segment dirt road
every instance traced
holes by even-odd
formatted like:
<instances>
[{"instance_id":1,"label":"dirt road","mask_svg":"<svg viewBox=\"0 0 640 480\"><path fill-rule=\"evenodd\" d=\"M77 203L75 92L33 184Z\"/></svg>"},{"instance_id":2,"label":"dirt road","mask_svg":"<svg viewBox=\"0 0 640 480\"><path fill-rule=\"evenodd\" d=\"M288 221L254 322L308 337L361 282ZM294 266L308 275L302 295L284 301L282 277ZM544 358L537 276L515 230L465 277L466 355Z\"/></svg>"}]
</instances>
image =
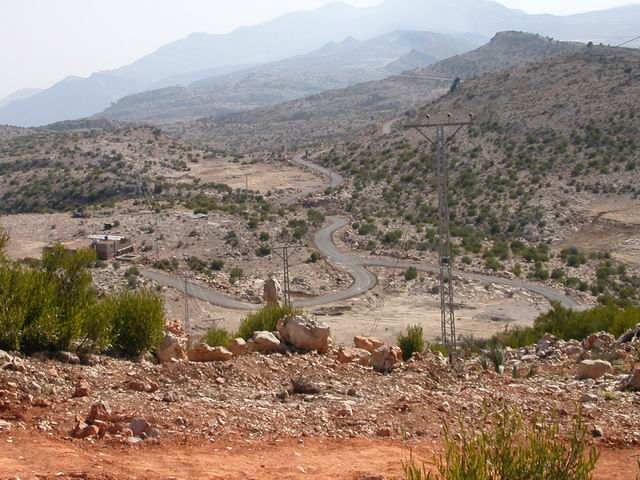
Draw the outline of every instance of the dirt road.
<instances>
[{"instance_id":1,"label":"dirt road","mask_svg":"<svg viewBox=\"0 0 640 480\"><path fill-rule=\"evenodd\" d=\"M411 449L418 460L430 462L437 446L430 441L408 445L392 440L306 438L302 439L281 439L274 441L255 441L237 439L222 443L176 443L162 442L158 445L148 445L132 448L105 448L84 443L58 440L39 434L20 433L7 438L6 434L0 438L3 446L0 450L0 478L72 478L126 480L188 479L234 480L238 479L273 480L313 479L322 480L355 480L365 478L402 478L401 462L409 457ZM603 450L594 480L635 479L635 466L640 450Z\"/></svg>"}]
</instances>

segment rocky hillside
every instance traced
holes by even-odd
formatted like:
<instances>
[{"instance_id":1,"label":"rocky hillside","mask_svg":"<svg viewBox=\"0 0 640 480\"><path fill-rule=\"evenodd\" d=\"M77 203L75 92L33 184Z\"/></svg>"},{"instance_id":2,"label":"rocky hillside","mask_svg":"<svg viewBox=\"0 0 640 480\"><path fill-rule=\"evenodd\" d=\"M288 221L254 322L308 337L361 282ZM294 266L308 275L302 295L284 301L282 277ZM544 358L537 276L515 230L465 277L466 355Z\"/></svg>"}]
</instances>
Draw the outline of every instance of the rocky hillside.
<instances>
[{"instance_id":1,"label":"rocky hillside","mask_svg":"<svg viewBox=\"0 0 640 480\"><path fill-rule=\"evenodd\" d=\"M425 68L417 69L412 73L427 75L436 75L455 78L468 79L485 73L508 69L520 65L541 60L557 55L575 52L581 49L585 45L571 42L561 42L548 37L522 32L509 31L499 33L487 44L473 51L447 59Z\"/></svg>"},{"instance_id":2,"label":"rocky hillside","mask_svg":"<svg viewBox=\"0 0 640 480\"><path fill-rule=\"evenodd\" d=\"M554 242L598 219L587 213L587 206L608 199L620 205L640 196L640 123L640 50L586 46L576 52L517 67L507 71L491 73L464 82L453 92L416 110L408 122L432 120L446 120L448 112L455 112L457 119L468 120L467 113L475 114L475 125L461 132L450 145L451 178L450 196L454 234L460 242L460 253L483 251L477 240L484 238ZM406 233L401 238L433 246L435 225L437 221L434 158L429 144L413 131L397 131L391 135L371 137L326 154L325 163L346 173L354 184L346 208L368 223L364 233L378 230L381 240L385 231L394 227Z\"/></svg>"},{"instance_id":3,"label":"rocky hillside","mask_svg":"<svg viewBox=\"0 0 640 480\"><path fill-rule=\"evenodd\" d=\"M207 154L181 142L169 140L160 130L146 127L116 127L97 129L95 122L77 122L52 125L50 129L27 130L3 127L0 131L0 184L0 213L42 212L77 209L90 205L107 203L118 199L137 198L140 194L139 179L150 177L150 184L155 184L162 176L186 170L190 160L202 157Z\"/></svg>"},{"instance_id":4,"label":"rocky hillside","mask_svg":"<svg viewBox=\"0 0 640 480\"><path fill-rule=\"evenodd\" d=\"M580 50L584 45L554 41L535 35L517 32L506 32L497 35L490 43L473 51L436 63L425 69L404 73L381 80L362 84L248 112L211 118L180 126L176 131L199 141L219 147L249 149L277 148L314 145L350 138L364 132L367 128L404 115L408 111L437 98L449 91L454 79L492 71ZM423 53L412 51L394 63L393 67L398 70L404 70Z\"/></svg>"},{"instance_id":5,"label":"rocky hillside","mask_svg":"<svg viewBox=\"0 0 640 480\"><path fill-rule=\"evenodd\" d=\"M175 86L125 97L100 114L100 118L161 123L192 120L199 118L226 114L284 102L330 90L347 87L358 83L382 79L391 74L400 73L405 69L428 65L474 48L477 44L464 38L426 32L413 32L399 31L362 41L350 37L339 43L330 43L311 53L195 82L187 87ZM418 53L405 58L410 51Z\"/></svg>"}]
</instances>

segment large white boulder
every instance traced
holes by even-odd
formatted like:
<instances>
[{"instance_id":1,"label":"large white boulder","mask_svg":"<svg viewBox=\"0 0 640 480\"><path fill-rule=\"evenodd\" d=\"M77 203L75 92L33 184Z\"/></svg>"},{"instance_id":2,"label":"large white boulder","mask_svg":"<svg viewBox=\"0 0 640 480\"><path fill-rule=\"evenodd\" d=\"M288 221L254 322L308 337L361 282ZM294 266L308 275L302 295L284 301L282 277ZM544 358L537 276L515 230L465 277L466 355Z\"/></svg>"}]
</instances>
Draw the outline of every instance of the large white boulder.
<instances>
[{"instance_id":1,"label":"large white boulder","mask_svg":"<svg viewBox=\"0 0 640 480\"><path fill-rule=\"evenodd\" d=\"M325 322L316 320L301 316L295 316L291 315L283 318L277 322L277 330L283 341L294 347L295 349L307 352L316 351L321 354L327 353L330 346L330 328Z\"/></svg>"}]
</instances>

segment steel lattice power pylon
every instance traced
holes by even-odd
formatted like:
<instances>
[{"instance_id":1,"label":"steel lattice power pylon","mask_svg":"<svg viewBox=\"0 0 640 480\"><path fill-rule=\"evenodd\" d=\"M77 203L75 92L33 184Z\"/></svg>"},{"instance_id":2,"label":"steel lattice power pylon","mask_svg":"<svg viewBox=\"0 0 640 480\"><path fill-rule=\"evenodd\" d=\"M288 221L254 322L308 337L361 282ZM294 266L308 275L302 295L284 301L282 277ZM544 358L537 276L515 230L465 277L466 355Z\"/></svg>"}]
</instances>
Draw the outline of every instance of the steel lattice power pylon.
<instances>
[{"instance_id":1,"label":"steel lattice power pylon","mask_svg":"<svg viewBox=\"0 0 640 480\"><path fill-rule=\"evenodd\" d=\"M450 122L443 123L433 123L407 125L406 128L411 128L416 130L435 147L437 170L438 208L439 220L439 270L440 292L441 324L441 331L443 346L456 350L457 342L454 304L453 277L451 251L450 224L450 219L448 195L448 162L446 156L446 148L449 143L463 127L468 126L471 122ZM432 128L436 130L436 137L435 141L424 132ZM446 132L447 127L455 127L453 134L447 137Z\"/></svg>"}]
</instances>

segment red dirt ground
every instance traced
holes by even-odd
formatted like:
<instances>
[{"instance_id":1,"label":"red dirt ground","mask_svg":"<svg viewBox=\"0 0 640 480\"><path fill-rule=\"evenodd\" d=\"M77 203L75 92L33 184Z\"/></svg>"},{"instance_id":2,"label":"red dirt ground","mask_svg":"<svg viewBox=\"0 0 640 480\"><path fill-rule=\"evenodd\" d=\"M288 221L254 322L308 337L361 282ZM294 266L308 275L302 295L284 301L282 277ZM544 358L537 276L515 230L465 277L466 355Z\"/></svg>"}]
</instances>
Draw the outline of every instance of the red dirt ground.
<instances>
[{"instance_id":1,"label":"red dirt ground","mask_svg":"<svg viewBox=\"0 0 640 480\"><path fill-rule=\"evenodd\" d=\"M42 434L19 433L0 438L0 478L44 478L48 479L73 478L122 480L161 479L204 479L217 480L228 479L281 480L304 479L359 480L381 478L401 478L401 461L409 457L408 447L396 441L356 439L347 440L295 439L256 442L239 440L226 443L162 443L158 445L147 445L141 448L108 445L94 446L85 443L51 439ZM634 479L637 460L640 456L640 449L618 450L602 450L595 480ZM426 442L412 446L417 458L431 459L434 445Z\"/></svg>"}]
</instances>

